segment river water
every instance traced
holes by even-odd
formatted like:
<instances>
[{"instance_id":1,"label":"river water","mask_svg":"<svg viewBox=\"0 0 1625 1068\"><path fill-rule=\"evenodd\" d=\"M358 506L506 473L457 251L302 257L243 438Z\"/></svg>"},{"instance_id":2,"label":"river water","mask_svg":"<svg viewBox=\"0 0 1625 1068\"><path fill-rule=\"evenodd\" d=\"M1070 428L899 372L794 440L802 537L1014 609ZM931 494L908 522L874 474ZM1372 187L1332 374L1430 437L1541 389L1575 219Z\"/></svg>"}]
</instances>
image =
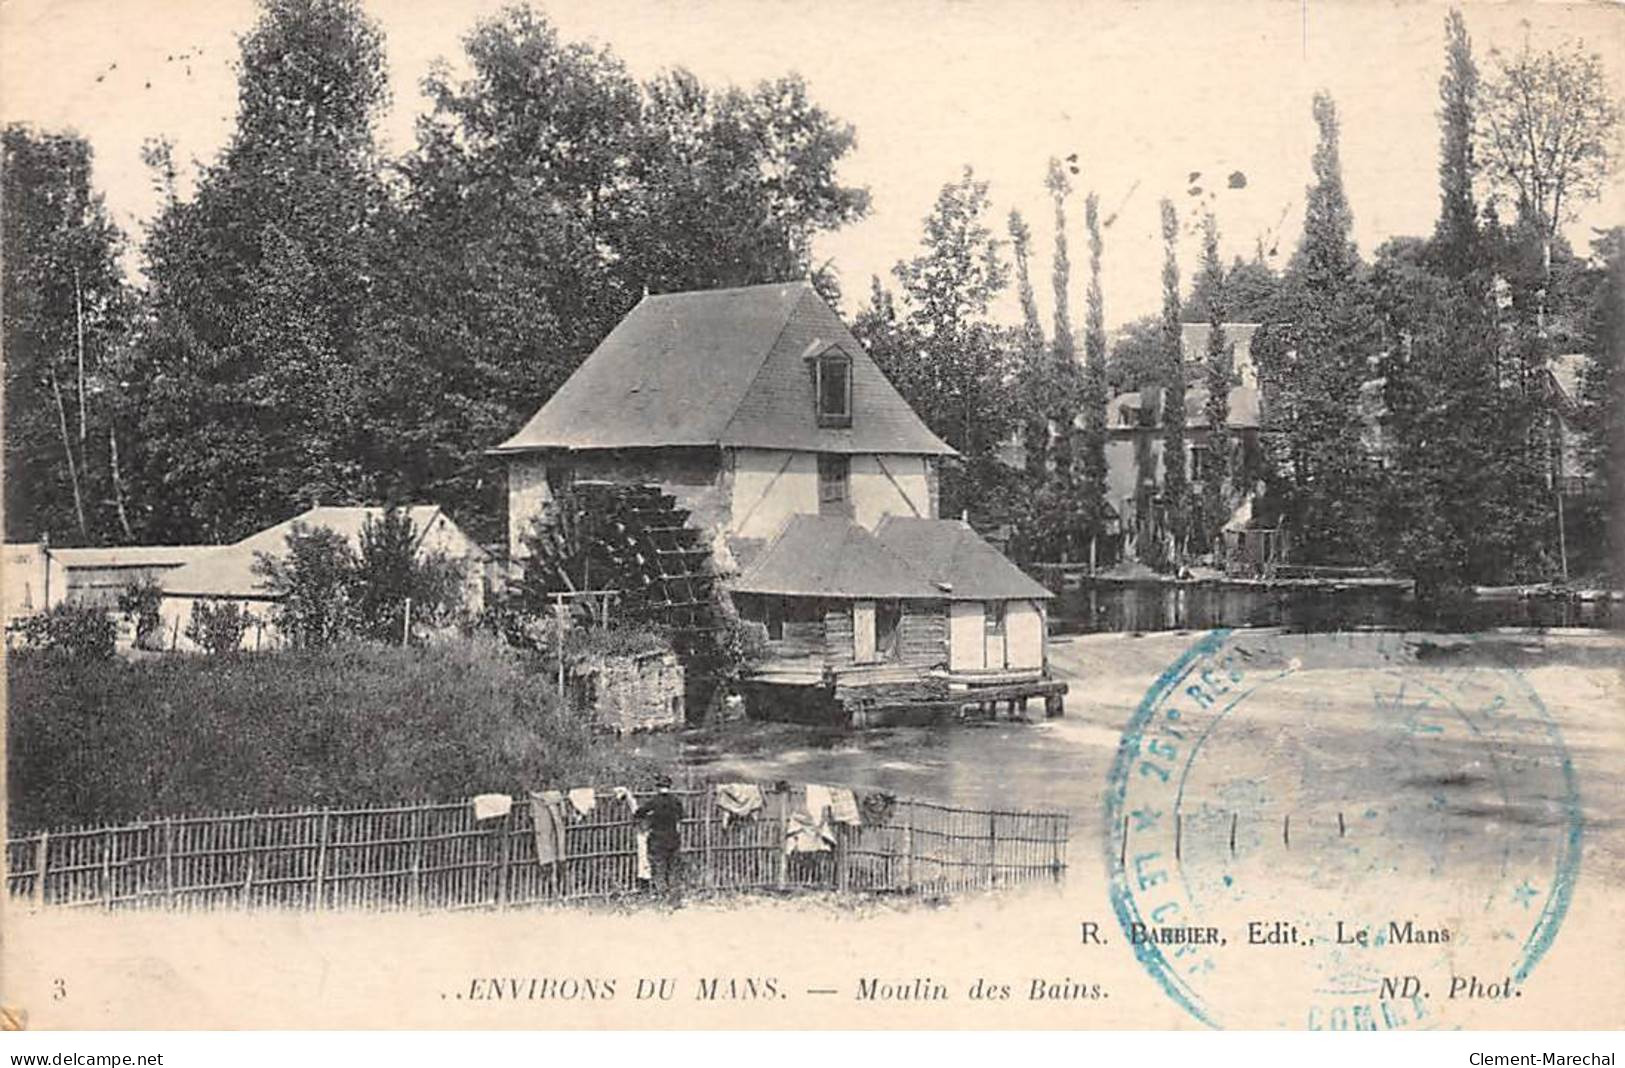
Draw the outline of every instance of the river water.
<instances>
[{"instance_id":1,"label":"river water","mask_svg":"<svg viewBox=\"0 0 1625 1068\"><path fill-rule=\"evenodd\" d=\"M1409 589L1396 585L1353 584L1313 586L1269 585L1215 581L1181 583L1153 580L1083 580L1079 586L1063 591L1051 607L1051 619L1058 633L1148 632L1225 627L1274 627L1315 632L1373 628L1471 633L1503 627L1609 627L1615 606L1607 599L1582 600L1565 596L1473 597L1430 608L1419 605Z\"/></svg>"}]
</instances>

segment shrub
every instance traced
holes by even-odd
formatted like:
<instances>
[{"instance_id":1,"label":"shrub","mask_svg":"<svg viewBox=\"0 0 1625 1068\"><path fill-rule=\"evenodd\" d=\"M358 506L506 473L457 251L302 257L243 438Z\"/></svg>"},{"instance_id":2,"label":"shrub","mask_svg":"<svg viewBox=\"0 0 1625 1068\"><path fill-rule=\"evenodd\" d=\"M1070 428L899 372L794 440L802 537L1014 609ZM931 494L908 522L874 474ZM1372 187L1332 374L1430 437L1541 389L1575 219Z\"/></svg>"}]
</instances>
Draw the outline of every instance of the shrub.
<instances>
[{"instance_id":1,"label":"shrub","mask_svg":"<svg viewBox=\"0 0 1625 1068\"><path fill-rule=\"evenodd\" d=\"M205 599L194 601L185 633L187 638L213 656L237 651L241 648L243 639L252 621L250 614L237 601Z\"/></svg>"},{"instance_id":2,"label":"shrub","mask_svg":"<svg viewBox=\"0 0 1625 1068\"><path fill-rule=\"evenodd\" d=\"M267 589L281 597L276 613L276 624L290 643L299 648L318 648L328 646L353 632L356 618L355 593L356 555L343 535L324 527L312 528L296 523L286 538L287 552L283 557L259 553L252 570L263 578Z\"/></svg>"},{"instance_id":3,"label":"shrub","mask_svg":"<svg viewBox=\"0 0 1625 1068\"><path fill-rule=\"evenodd\" d=\"M443 627L459 622L464 606L465 573L463 564L438 551L425 554L417 552L421 533L404 510L392 507L375 519L369 518L362 528L353 581L356 599L356 626L360 635L384 641L401 642L406 622L406 604L410 601L414 635L423 627Z\"/></svg>"},{"instance_id":4,"label":"shrub","mask_svg":"<svg viewBox=\"0 0 1625 1068\"><path fill-rule=\"evenodd\" d=\"M78 661L108 660L114 656L116 641L116 624L104 610L61 603L45 612L28 617L20 624L26 647L57 657Z\"/></svg>"},{"instance_id":5,"label":"shrub","mask_svg":"<svg viewBox=\"0 0 1625 1068\"><path fill-rule=\"evenodd\" d=\"M85 823L120 822L167 814L454 800L482 792L633 782L668 761L670 741L654 738L637 751L596 734L588 720L557 705L554 680L498 641L490 638L407 649L354 642L263 657L170 657L79 665L25 651L10 660L9 790L13 833Z\"/></svg>"},{"instance_id":6,"label":"shrub","mask_svg":"<svg viewBox=\"0 0 1625 1068\"><path fill-rule=\"evenodd\" d=\"M134 644L137 648L147 650L162 649L160 608L162 597L161 590L157 583L149 579L128 585L118 596L117 607L126 620L133 626L135 634Z\"/></svg>"}]
</instances>

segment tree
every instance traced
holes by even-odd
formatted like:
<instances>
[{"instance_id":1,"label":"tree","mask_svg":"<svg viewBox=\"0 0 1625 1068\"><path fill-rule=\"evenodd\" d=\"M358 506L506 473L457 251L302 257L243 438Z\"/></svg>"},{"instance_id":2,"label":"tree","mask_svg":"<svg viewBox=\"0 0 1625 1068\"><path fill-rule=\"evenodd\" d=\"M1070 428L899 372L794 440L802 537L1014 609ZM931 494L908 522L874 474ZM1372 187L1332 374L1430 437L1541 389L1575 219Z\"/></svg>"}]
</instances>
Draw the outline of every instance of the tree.
<instances>
[{"instance_id":1,"label":"tree","mask_svg":"<svg viewBox=\"0 0 1625 1068\"><path fill-rule=\"evenodd\" d=\"M1147 315L1132 320L1123 326L1115 343L1111 348L1107 369L1107 380L1110 392L1114 394L1157 388L1162 382L1164 358L1162 336L1164 325L1160 316Z\"/></svg>"},{"instance_id":2,"label":"tree","mask_svg":"<svg viewBox=\"0 0 1625 1068\"><path fill-rule=\"evenodd\" d=\"M1164 247L1163 284L1163 309L1160 334L1161 350L1162 475L1161 498L1167 533L1172 538L1175 563L1182 560L1190 530L1189 491L1185 434L1185 372L1180 315L1180 286L1177 253L1179 222L1172 202L1165 198L1161 203L1161 233ZM1153 543L1148 562L1159 562L1163 559L1159 536Z\"/></svg>"},{"instance_id":3,"label":"tree","mask_svg":"<svg viewBox=\"0 0 1625 1068\"><path fill-rule=\"evenodd\" d=\"M131 539L133 534L119 450L126 410L123 394L131 302L118 262L123 238L91 188L92 152L78 136L43 133L12 123L3 133L3 285L5 433L5 532L8 540L29 541L52 535L60 542L86 544Z\"/></svg>"},{"instance_id":4,"label":"tree","mask_svg":"<svg viewBox=\"0 0 1625 1068\"><path fill-rule=\"evenodd\" d=\"M1617 580L1621 559L1625 559L1625 421L1625 276L1625 228L1616 226L1600 235L1593 245L1596 259L1600 261L1597 282L1593 294L1587 350L1590 357L1580 386L1585 415L1581 457L1587 479L1596 488L1586 503L1594 515L1588 516L1590 528L1601 531L1602 565Z\"/></svg>"},{"instance_id":5,"label":"tree","mask_svg":"<svg viewBox=\"0 0 1625 1068\"><path fill-rule=\"evenodd\" d=\"M139 466L153 504L146 535L155 539L226 541L243 536L318 500L353 501L371 496L381 473L368 451L389 434L369 421L369 397L390 395L392 382L372 349L384 288L380 283L395 261L384 241L393 213L374 146L374 126L388 95L382 37L355 0L262 0L259 21L242 40L238 66L239 112L235 132L218 158L203 170L192 200L169 199L151 228L145 248L150 293L137 377L142 384ZM167 174L161 150L150 157Z\"/></svg>"},{"instance_id":6,"label":"tree","mask_svg":"<svg viewBox=\"0 0 1625 1068\"><path fill-rule=\"evenodd\" d=\"M1313 180L1307 190L1304 230L1288 268L1278 310L1270 329L1255 336L1252 347L1264 396L1263 444L1270 455L1270 499L1292 528L1294 551L1308 562L1367 561L1374 549L1374 455L1369 433L1373 419L1364 389L1382 345L1370 296L1351 235L1352 216L1341 180L1337 110L1329 95L1316 94L1312 110L1320 134L1312 160Z\"/></svg>"},{"instance_id":7,"label":"tree","mask_svg":"<svg viewBox=\"0 0 1625 1068\"><path fill-rule=\"evenodd\" d=\"M398 328L388 334L399 387L387 406L402 413L380 468L403 472L395 496L431 497L455 509L475 531L497 529L504 511L503 487L481 452L513 431L549 397L643 293L798 279L810 276L829 295L835 276L811 263L812 238L862 217L868 206L867 191L840 183L835 170L856 143L851 128L815 105L796 76L764 81L752 89L715 90L680 68L640 85L610 50L563 40L546 18L527 7L511 7L479 22L465 40L466 77L438 69L425 83L433 111L419 123L417 148L402 162L408 215L401 236Z\"/></svg>"},{"instance_id":8,"label":"tree","mask_svg":"<svg viewBox=\"0 0 1625 1068\"><path fill-rule=\"evenodd\" d=\"M453 621L463 608L463 566L439 550L420 552L420 532L405 509L391 506L378 516L368 516L360 533L353 585L355 596L355 625L362 636L393 643L407 644L422 624L443 625Z\"/></svg>"},{"instance_id":9,"label":"tree","mask_svg":"<svg viewBox=\"0 0 1625 1068\"><path fill-rule=\"evenodd\" d=\"M1066 203L1072 191L1066 168L1060 159L1051 157L1045 184L1053 200L1055 227L1052 283L1055 303L1053 345L1042 409L1047 416L1045 430L1047 439L1050 426L1058 426L1061 431L1059 448L1054 459L1054 484L1050 495L1058 507L1069 513L1076 511L1076 497L1073 482L1072 427L1077 417L1081 384L1070 314L1070 267ZM1076 526L1069 514L1064 524L1068 529Z\"/></svg>"},{"instance_id":10,"label":"tree","mask_svg":"<svg viewBox=\"0 0 1625 1068\"><path fill-rule=\"evenodd\" d=\"M1473 146L1477 115L1478 73L1465 23L1459 9L1452 9L1446 17L1446 69L1439 82L1440 101L1441 147L1439 166L1441 210L1435 231L1434 245L1442 267L1451 277L1462 277L1472 270L1476 260L1478 223L1474 184L1479 169Z\"/></svg>"},{"instance_id":11,"label":"tree","mask_svg":"<svg viewBox=\"0 0 1625 1068\"><path fill-rule=\"evenodd\" d=\"M1108 385L1107 348L1101 275L1103 247L1097 194L1091 192L1085 200L1085 223L1089 245L1089 282L1084 343L1085 358L1080 425L1076 431L1074 453L1078 457L1080 509L1084 520L1084 536L1092 541L1105 531L1109 512L1106 452L1106 416Z\"/></svg>"},{"instance_id":12,"label":"tree","mask_svg":"<svg viewBox=\"0 0 1625 1068\"><path fill-rule=\"evenodd\" d=\"M1527 217L1539 236L1544 276L1549 287L1553 244L1564 224L1572 220L1579 204L1599 197L1618 152L1620 106L1611 94L1602 58L1575 41L1552 50L1535 52L1526 39L1516 54L1492 53L1494 68L1483 88L1482 153L1495 185L1511 194L1521 216Z\"/></svg>"},{"instance_id":13,"label":"tree","mask_svg":"<svg viewBox=\"0 0 1625 1068\"><path fill-rule=\"evenodd\" d=\"M325 527L312 528L296 522L286 537L286 552L279 556L258 552L252 567L267 591L277 598L276 623L282 635L296 647L311 648L328 646L353 633L357 619L356 553L343 535Z\"/></svg>"},{"instance_id":14,"label":"tree","mask_svg":"<svg viewBox=\"0 0 1625 1068\"><path fill-rule=\"evenodd\" d=\"M1023 312L1022 329L1019 337L1022 390L1025 400L1022 433L1027 474L1036 481L1047 477L1050 458L1050 424L1042 401L1046 366L1045 339L1031 279L1030 266L1031 229L1017 210L1012 210L1007 224L1014 261L1019 301Z\"/></svg>"},{"instance_id":15,"label":"tree","mask_svg":"<svg viewBox=\"0 0 1625 1068\"><path fill-rule=\"evenodd\" d=\"M929 427L962 455L960 461L944 467L940 510L948 516L968 511L979 524L1010 522L1028 494L995 454L1016 424L1011 385L1017 371L1012 333L988 319L989 307L1008 282L1009 268L985 219L990 203L987 185L967 166L957 181L944 185L924 222L920 254L893 267L903 296L900 303L876 279L868 307L858 315L853 330L891 381Z\"/></svg>"},{"instance_id":16,"label":"tree","mask_svg":"<svg viewBox=\"0 0 1625 1068\"><path fill-rule=\"evenodd\" d=\"M1204 414L1208 430L1206 470L1203 475L1203 533L1207 541L1217 537L1227 517L1231 476L1232 444L1229 429L1229 392L1233 385L1233 348L1224 331L1226 309L1223 286L1223 266L1219 257L1217 221L1210 211L1204 219L1203 279L1208 288L1209 329L1204 364L1204 381L1207 395Z\"/></svg>"}]
</instances>

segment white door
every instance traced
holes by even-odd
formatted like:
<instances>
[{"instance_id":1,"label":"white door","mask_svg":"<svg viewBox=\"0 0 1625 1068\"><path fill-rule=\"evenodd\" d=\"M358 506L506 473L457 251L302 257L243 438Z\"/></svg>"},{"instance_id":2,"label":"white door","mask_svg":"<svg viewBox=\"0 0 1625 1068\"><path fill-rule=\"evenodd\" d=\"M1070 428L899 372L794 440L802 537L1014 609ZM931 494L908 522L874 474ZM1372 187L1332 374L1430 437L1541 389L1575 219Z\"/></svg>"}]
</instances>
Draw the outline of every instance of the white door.
<instances>
[{"instance_id":1,"label":"white door","mask_svg":"<svg viewBox=\"0 0 1625 1068\"><path fill-rule=\"evenodd\" d=\"M985 667L985 649L984 622L982 606L979 602L957 601L949 604L950 657L949 661L950 671L980 670Z\"/></svg>"},{"instance_id":2,"label":"white door","mask_svg":"<svg viewBox=\"0 0 1625 1068\"><path fill-rule=\"evenodd\" d=\"M854 637L854 660L860 664L874 663L877 659L876 648L875 603L866 601L855 602L853 609Z\"/></svg>"},{"instance_id":3,"label":"white door","mask_svg":"<svg viewBox=\"0 0 1625 1068\"><path fill-rule=\"evenodd\" d=\"M1006 617L1006 636L1008 653L1007 666L1011 668L1036 669L1043 667L1043 618L1037 605L1030 601L1009 602Z\"/></svg>"},{"instance_id":4,"label":"white door","mask_svg":"<svg viewBox=\"0 0 1625 1068\"><path fill-rule=\"evenodd\" d=\"M1002 670L1007 667L1007 638L1006 601L989 601L984 607L986 622L986 667L990 670Z\"/></svg>"}]
</instances>

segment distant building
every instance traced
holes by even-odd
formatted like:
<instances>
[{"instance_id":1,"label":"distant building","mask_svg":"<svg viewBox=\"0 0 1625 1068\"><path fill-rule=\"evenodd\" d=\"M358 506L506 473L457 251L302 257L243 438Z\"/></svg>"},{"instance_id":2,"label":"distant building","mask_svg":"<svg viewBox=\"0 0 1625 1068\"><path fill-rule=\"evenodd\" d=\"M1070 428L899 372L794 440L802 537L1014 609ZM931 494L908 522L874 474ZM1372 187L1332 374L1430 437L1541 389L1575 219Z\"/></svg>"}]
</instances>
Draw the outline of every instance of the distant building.
<instances>
[{"instance_id":1,"label":"distant building","mask_svg":"<svg viewBox=\"0 0 1625 1068\"><path fill-rule=\"evenodd\" d=\"M946 693L952 672L961 684L1001 677L1036 679L1045 674L1045 591L961 523L938 520L937 462L955 453L924 424L808 282L645 297L520 431L492 451L508 461L511 551L520 564L526 532L572 482L656 487L648 509L676 508L710 550L710 565L742 616L763 626L772 656L748 682L758 698L770 687L774 702L821 701L860 689L868 701Z\"/></svg>"},{"instance_id":2,"label":"distant building","mask_svg":"<svg viewBox=\"0 0 1625 1068\"><path fill-rule=\"evenodd\" d=\"M1553 481L1566 497L1584 496L1590 490L1582 451L1584 447L1584 401L1581 393L1584 371L1591 357L1582 353L1556 355L1549 361L1550 388L1553 404L1555 441L1553 473Z\"/></svg>"},{"instance_id":3,"label":"distant building","mask_svg":"<svg viewBox=\"0 0 1625 1068\"><path fill-rule=\"evenodd\" d=\"M297 525L312 529L325 528L343 536L356 549L366 522L380 520L388 509L376 506L319 506L227 546L216 547L192 562L163 574L160 580L162 596L160 611L163 648L187 650L195 647L185 634L194 606L200 602L230 602L239 605L253 620L243 645L249 648L265 648L283 643L274 621L280 597L267 588L254 566L260 555L279 557L287 553L287 537ZM415 505L404 509L418 535L417 550L420 555L438 551L465 565L465 606L477 612L483 604L489 555L437 506Z\"/></svg>"},{"instance_id":4,"label":"distant building","mask_svg":"<svg viewBox=\"0 0 1625 1068\"><path fill-rule=\"evenodd\" d=\"M937 461L954 452L928 429L808 282L646 296L518 433L491 451L508 462L510 552L517 561L530 525L560 489L577 480L649 484L669 493L710 540L717 565L726 574L744 567L793 514L839 516L871 529L886 515L937 516Z\"/></svg>"},{"instance_id":5,"label":"distant building","mask_svg":"<svg viewBox=\"0 0 1625 1068\"><path fill-rule=\"evenodd\" d=\"M1038 680L1046 674L1047 592L958 520L887 517L873 534L845 518L794 516L780 534L731 586L741 617L765 628L770 656L751 679L757 701L778 700L861 699L866 687L898 688L918 701L923 693L945 698L952 687Z\"/></svg>"},{"instance_id":6,"label":"distant building","mask_svg":"<svg viewBox=\"0 0 1625 1068\"><path fill-rule=\"evenodd\" d=\"M216 550L218 546L126 546L106 548L55 548L39 543L8 543L0 566L6 623L63 603L109 609L116 609L120 593L134 586L157 582L162 575L201 558Z\"/></svg>"}]
</instances>

